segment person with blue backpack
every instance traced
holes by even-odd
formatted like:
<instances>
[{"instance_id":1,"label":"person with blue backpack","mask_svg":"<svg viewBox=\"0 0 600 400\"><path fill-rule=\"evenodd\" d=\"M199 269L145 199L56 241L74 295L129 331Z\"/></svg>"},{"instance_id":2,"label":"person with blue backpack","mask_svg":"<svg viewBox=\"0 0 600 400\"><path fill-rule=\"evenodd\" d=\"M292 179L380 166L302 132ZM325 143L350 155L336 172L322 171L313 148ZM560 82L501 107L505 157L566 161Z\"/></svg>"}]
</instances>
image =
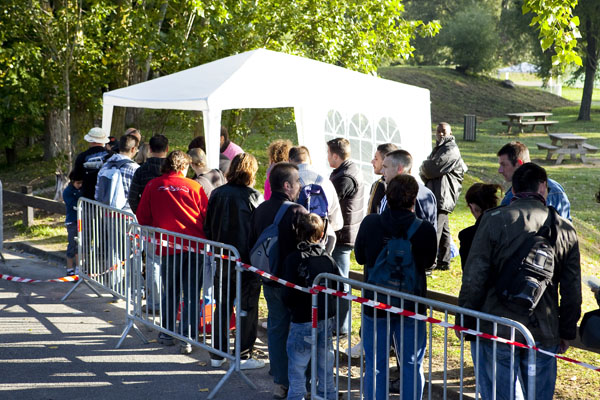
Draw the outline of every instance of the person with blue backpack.
<instances>
[{"instance_id":1,"label":"person with blue backpack","mask_svg":"<svg viewBox=\"0 0 600 400\"><path fill-rule=\"evenodd\" d=\"M300 189L300 180L297 167L290 163L278 163L273 166L269 177L272 193L271 198L258 206L251 215L249 244L252 265L281 278L281 267L286 256L295 251L298 243L296 228L299 216L308 213L304 207L296 203ZM283 301L285 286L275 282L265 281L263 285L263 293L268 307L268 326L267 330L270 371L275 383L274 398L281 399L286 398L289 385L288 372L288 359L286 347L292 313Z\"/></svg>"},{"instance_id":2,"label":"person with blue backpack","mask_svg":"<svg viewBox=\"0 0 600 400\"><path fill-rule=\"evenodd\" d=\"M365 217L359 228L355 244L355 256L358 263L365 266L365 281L374 285L419 296L425 296L427 290L426 281L426 270L432 266L435 261L437 250L437 242L436 231L432 224L416 217L414 210L419 186L415 178L407 174L401 174L391 179L386 188L387 206L382 214L371 214ZM389 378L389 350L387 343L397 342L397 352L400 343L403 343L403 351L398 354L400 371L402 378L402 398L421 398L424 385L424 379L422 365L426 347L426 324L410 318L392 314L388 331L386 310L377 310L375 316L373 307L364 307L362 322L362 337L366 363L364 381L366 399L387 399L386 383ZM404 309L423 313L427 311L410 302L404 301ZM416 382L414 378L415 363L417 371ZM396 306L401 306L392 302Z\"/></svg>"},{"instance_id":3,"label":"person with blue backpack","mask_svg":"<svg viewBox=\"0 0 600 400\"><path fill-rule=\"evenodd\" d=\"M311 160L309 150L304 146L294 146L289 151L289 161L298 167L299 176L301 184L300 194L297 202L302 205L310 212L318 215L325 221L325 235L322 241L328 253L331 254L336 244L336 237L335 232L339 230L343 227L343 220L339 200L335 188L330 180L311 165Z\"/></svg>"}]
</instances>

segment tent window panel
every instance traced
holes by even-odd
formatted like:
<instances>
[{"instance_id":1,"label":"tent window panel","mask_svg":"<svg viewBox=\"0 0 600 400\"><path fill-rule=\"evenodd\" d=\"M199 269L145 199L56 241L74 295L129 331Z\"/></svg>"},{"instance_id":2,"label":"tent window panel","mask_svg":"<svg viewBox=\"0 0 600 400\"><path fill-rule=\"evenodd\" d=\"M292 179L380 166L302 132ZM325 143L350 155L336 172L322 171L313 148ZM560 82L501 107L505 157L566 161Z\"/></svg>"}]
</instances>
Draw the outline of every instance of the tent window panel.
<instances>
[{"instance_id":1,"label":"tent window panel","mask_svg":"<svg viewBox=\"0 0 600 400\"><path fill-rule=\"evenodd\" d=\"M350 121L349 132L349 137L355 137L365 139L371 139L372 137L371 125L367 117L363 114L354 114Z\"/></svg>"},{"instance_id":2,"label":"tent window panel","mask_svg":"<svg viewBox=\"0 0 600 400\"><path fill-rule=\"evenodd\" d=\"M327 118L325 122L325 132L329 133L335 137L346 137L346 125L343 117L341 113L335 110L330 110L327 115Z\"/></svg>"},{"instance_id":3,"label":"tent window panel","mask_svg":"<svg viewBox=\"0 0 600 400\"><path fill-rule=\"evenodd\" d=\"M361 141L361 149L360 158L361 162L369 163L370 165L370 160L371 160L374 154L373 148L373 144L370 142L365 141Z\"/></svg>"},{"instance_id":4,"label":"tent window panel","mask_svg":"<svg viewBox=\"0 0 600 400\"><path fill-rule=\"evenodd\" d=\"M401 139L400 132L396 123L394 119L389 117L381 118L377 126L376 139L377 143L392 143L400 147L401 145Z\"/></svg>"},{"instance_id":5,"label":"tent window panel","mask_svg":"<svg viewBox=\"0 0 600 400\"><path fill-rule=\"evenodd\" d=\"M361 165L361 169L364 185L365 183L365 190L370 190L370 186L373 180L373 169L372 165L363 165L365 164Z\"/></svg>"}]
</instances>

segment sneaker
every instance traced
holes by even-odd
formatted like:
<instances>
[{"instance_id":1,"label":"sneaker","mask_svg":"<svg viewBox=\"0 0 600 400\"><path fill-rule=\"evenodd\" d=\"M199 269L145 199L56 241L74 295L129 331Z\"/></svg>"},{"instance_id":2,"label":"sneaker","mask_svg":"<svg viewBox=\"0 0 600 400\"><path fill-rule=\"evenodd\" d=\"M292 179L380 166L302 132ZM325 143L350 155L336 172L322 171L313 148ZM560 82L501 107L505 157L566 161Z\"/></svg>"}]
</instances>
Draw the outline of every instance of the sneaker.
<instances>
[{"instance_id":1,"label":"sneaker","mask_svg":"<svg viewBox=\"0 0 600 400\"><path fill-rule=\"evenodd\" d=\"M450 270L450 265L448 264L438 264L435 269L441 271L446 271Z\"/></svg>"},{"instance_id":2,"label":"sneaker","mask_svg":"<svg viewBox=\"0 0 600 400\"><path fill-rule=\"evenodd\" d=\"M185 342L180 344L180 353L183 354L191 354L192 352L192 345L188 343Z\"/></svg>"},{"instance_id":3,"label":"sneaker","mask_svg":"<svg viewBox=\"0 0 600 400\"><path fill-rule=\"evenodd\" d=\"M224 358L220 359L211 359L211 367L216 368L221 367L227 360Z\"/></svg>"},{"instance_id":4,"label":"sneaker","mask_svg":"<svg viewBox=\"0 0 600 400\"><path fill-rule=\"evenodd\" d=\"M162 332L160 332L158 338L158 342L166 346L173 346L175 343L173 337L170 336Z\"/></svg>"},{"instance_id":5,"label":"sneaker","mask_svg":"<svg viewBox=\"0 0 600 400\"><path fill-rule=\"evenodd\" d=\"M273 393L273 398L276 399L286 399L287 397L288 388L283 385L277 384L276 383Z\"/></svg>"},{"instance_id":6,"label":"sneaker","mask_svg":"<svg viewBox=\"0 0 600 400\"><path fill-rule=\"evenodd\" d=\"M67 269L66 274L68 276L74 276L75 274L75 270L73 269Z\"/></svg>"},{"instance_id":7,"label":"sneaker","mask_svg":"<svg viewBox=\"0 0 600 400\"><path fill-rule=\"evenodd\" d=\"M354 346L348 349L347 348L345 352L349 357L354 358L360 358L363 353L362 341L360 341Z\"/></svg>"},{"instance_id":8,"label":"sneaker","mask_svg":"<svg viewBox=\"0 0 600 400\"><path fill-rule=\"evenodd\" d=\"M245 360L241 360L240 367L241 370L245 370L258 369L263 368L265 365L264 361L253 358L250 358Z\"/></svg>"}]
</instances>

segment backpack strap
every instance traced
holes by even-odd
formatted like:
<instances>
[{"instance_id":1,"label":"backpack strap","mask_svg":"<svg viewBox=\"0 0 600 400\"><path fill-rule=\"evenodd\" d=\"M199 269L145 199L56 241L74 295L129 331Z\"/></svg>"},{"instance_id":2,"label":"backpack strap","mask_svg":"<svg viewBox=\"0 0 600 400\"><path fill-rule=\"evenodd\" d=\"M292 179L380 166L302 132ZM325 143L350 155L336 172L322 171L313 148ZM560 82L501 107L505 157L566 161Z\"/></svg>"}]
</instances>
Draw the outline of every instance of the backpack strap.
<instances>
[{"instance_id":1,"label":"backpack strap","mask_svg":"<svg viewBox=\"0 0 600 400\"><path fill-rule=\"evenodd\" d=\"M420 226L422 222L422 220L417 217L414 218L416 219L414 219L406 233L407 237L407 241L408 239L409 241L416 232Z\"/></svg>"},{"instance_id":2,"label":"backpack strap","mask_svg":"<svg viewBox=\"0 0 600 400\"><path fill-rule=\"evenodd\" d=\"M122 160L106 162L107 168L115 168L120 169L127 164L132 163L133 163L133 160L129 159L120 159Z\"/></svg>"},{"instance_id":3,"label":"backpack strap","mask_svg":"<svg viewBox=\"0 0 600 400\"><path fill-rule=\"evenodd\" d=\"M315 180L315 184L316 184L322 187L323 177L321 175L317 175L317 179Z\"/></svg>"},{"instance_id":4,"label":"backpack strap","mask_svg":"<svg viewBox=\"0 0 600 400\"><path fill-rule=\"evenodd\" d=\"M289 201L285 201L280 207L274 219L273 224L277 226L281 221L288 208L295 203Z\"/></svg>"}]
</instances>

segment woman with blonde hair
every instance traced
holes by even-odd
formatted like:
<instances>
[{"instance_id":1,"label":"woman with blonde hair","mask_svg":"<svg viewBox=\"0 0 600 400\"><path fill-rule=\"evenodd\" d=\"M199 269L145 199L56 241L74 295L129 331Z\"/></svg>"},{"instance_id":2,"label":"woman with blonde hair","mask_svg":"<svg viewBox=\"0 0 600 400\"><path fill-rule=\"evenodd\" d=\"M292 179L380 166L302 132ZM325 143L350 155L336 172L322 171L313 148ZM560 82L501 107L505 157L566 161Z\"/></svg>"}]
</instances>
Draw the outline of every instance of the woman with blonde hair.
<instances>
[{"instance_id":1,"label":"woman with blonde hair","mask_svg":"<svg viewBox=\"0 0 600 400\"><path fill-rule=\"evenodd\" d=\"M253 188L258 170L258 164L255 157L247 153L240 153L233 158L226 175L227 183L215 189L212 193L209 201L204 228L208 239L231 245L238 249L242 262L250 264L249 243L251 214L263 200L259 192ZM213 317L213 347L224 352L230 352L228 328L234 303L236 282L235 262L223 261L219 259L216 270L214 295L216 307ZM261 281L259 275L246 271L242 275L241 309L247 314L241 318L241 368L246 370L264 367L263 361L252 358L252 352L257 335L258 319L258 304L261 288ZM218 367L224 363L225 359L211 354L211 366ZM229 286L230 290L220 290Z\"/></svg>"},{"instance_id":2,"label":"woman with blonde hair","mask_svg":"<svg viewBox=\"0 0 600 400\"><path fill-rule=\"evenodd\" d=\"M282 139L277 139L270 144L267 150L269 158L269 166L266 173L266 178L264 186L264 196L265 200L269 199L271 195L271 189L269 179L270 172L274 164L281 162L287 162L289 159L289 151L293 145L291 141Z\"/></svg>"}]
</instances>

